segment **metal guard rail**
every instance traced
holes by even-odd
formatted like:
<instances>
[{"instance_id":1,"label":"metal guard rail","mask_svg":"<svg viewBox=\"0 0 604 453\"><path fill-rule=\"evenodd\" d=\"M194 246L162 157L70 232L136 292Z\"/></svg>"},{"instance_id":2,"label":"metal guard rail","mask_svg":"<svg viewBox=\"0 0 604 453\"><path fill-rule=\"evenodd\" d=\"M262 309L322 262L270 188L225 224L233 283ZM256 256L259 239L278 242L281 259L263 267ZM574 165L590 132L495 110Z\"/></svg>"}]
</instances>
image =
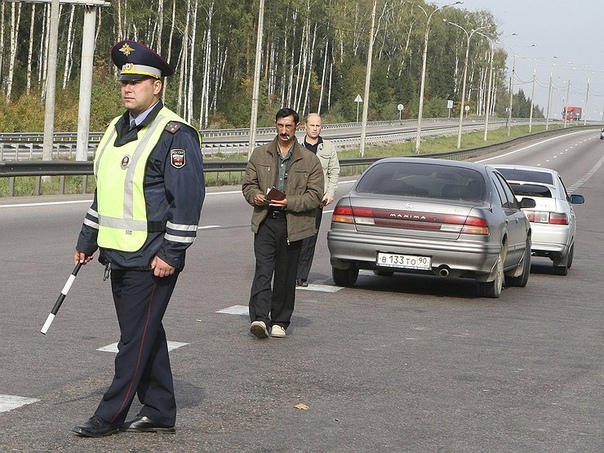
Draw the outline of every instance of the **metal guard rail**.
<instances>
[{"instance_id":1,"label":"metal guard rail","mask_svg":"<svg viewBox=\"0 0 604 453\"><path fill-rule=\"evenodd\" d=\"M56 160L54 161L6 161L0 162L0 177L47 176L82 175L93 175L93 161L64 161ZM414 155L408 157L427 158L425 157L465 160L501 150L520 142L539 137L564 134L579 129L588 129L599 128L599 126L576 126L571 129L554 129L520 137L496 144L458 151ZM204 166L204 172L208 173L231 172L244 172L248 161L205 161ZM340 160L340 166L368 166L381 158L353 158Z\"/></svg>"}]
</instances>

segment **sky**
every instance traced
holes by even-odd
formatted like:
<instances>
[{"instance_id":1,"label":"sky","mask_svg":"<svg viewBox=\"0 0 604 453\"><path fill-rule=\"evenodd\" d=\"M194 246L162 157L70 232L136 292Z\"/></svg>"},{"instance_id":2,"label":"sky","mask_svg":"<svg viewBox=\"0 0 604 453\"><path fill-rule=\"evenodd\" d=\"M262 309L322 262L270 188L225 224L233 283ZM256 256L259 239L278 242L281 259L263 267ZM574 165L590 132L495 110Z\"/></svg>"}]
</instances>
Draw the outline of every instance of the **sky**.
<instances>
[{"instance_id":1,"label":"sky","mask_svg":"<svg viewBox=\"0 0 604 453\"><path fill-rule=\"evenodd\" d=\"M601 121L604 115L604 35L603 31L604 11L604 0L464 0L464 4L455 6L469 11L486 10L491 12L502 36L499 45L508 52L508 77L514 64L516 74L513 91L523 90L530 99L533 88L532 77L535 72L534 103L540 106L546 115L549 99L550 109L550 118L560 118L564 104L582 107L584 118ZM550 74L552 75L552 90L549 96ZM443 4L440 0L434 4Z\"/></svg>"}]
</instances>

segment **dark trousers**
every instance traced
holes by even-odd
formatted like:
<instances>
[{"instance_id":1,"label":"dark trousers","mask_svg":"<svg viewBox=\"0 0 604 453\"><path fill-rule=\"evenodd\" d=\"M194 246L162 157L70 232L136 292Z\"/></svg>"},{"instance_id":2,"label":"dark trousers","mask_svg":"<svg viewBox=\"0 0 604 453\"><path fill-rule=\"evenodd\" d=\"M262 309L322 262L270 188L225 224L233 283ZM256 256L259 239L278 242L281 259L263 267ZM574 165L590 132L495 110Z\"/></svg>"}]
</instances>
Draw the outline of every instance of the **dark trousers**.
<instances>
[{"instance_id":1,"label":"dark trousers","mask_svg":"<svg viewBox=\"0 0 604 453\"><path fill-rule=\"evenodd\" d=\"M167 426L174 426L176 417L176 404L166 336L162 323L162 319L178 278L178 272L168 277L155 278L152 271L120 270L111 270L111 279L113 295L120 331L120 340L118 344L118 352L115 358L115 373L112 383L100 402L95 414L113 424L120 425L124 422L135 395L143 405L140 414Z\"/></svg>"},{"instance_id":2,"label":"dark trousers","mask_svg":"<svg viewBox=\"0 0 604 453\"><path fill-rule=\"evenodd\" d=\"M297 279L307 281L314 257L318 234L322 219L323 208L316 208L316 223L317 233L314 235L302 240L301 253L297 273Z\"/></svg>"},{"instance_id":3,"label":"dark trousers","mask_svg":"<svg viewBox=\"0 0 604 453\"><path fill-rule=\"evenodd\" d=\"M268 327L277 324L285 328L289 326L294 309L296 285L296 275L302 241L287 242L287 223L285 218L275 219L268 217L260 226L254 237L254 249L256 260L255 274L252 285L249 306L250 319L264 321Z\"/></svg>"}]
</instances>

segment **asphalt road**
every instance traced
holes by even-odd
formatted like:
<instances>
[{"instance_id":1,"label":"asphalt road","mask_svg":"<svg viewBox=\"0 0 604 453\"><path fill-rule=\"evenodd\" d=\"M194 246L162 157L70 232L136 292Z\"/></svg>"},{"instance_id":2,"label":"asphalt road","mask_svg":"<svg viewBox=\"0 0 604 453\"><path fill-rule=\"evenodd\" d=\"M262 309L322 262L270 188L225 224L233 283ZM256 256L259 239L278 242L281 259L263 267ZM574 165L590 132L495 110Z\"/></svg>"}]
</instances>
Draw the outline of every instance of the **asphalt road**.
<instances>
[{"instance_id":1,"label":"asphalt road","mask_svg":"<svg viewBox=\"0 0 604 453\"><path fill-rule=\"evenodd\" d=\"M46 337L38 332L72 269L73 246L89 201L85 197L0 199L1 298L0 303L0 451L144 452L604 452L604 378L602 279L604 188L604 142L590 131L527 145L515 153L503 152L496 162L550 166L559 170L568 187L586 197L586 204L575 206L579 221L574 263L568 276L553 275L549 260L535 257L527 287L505 289L500 299L477 298L473 281L413 276L380 277L362 272L355 288L334 288L325 237L329 224L329 208L325 214L309 289L298 290L295 314L287 338L261 341L250 335L245 310L254 267L249 207L244 202L238 187L217 189L208 194L196 243L190 249L185 268L165 318L165 327L174 347L171 356L179 409L176 435L121 434L101 439L84 439L71 434L71 428L91 416L112 377L113 353L98 350L118 342L118 331L108 283L102 280L102 266L95 262L83 267ZM350 180L340 184L340 196L350 188ZM24 397L28 403L9 411L10 403L21 403Z\"/></svg>"}]
</instances>

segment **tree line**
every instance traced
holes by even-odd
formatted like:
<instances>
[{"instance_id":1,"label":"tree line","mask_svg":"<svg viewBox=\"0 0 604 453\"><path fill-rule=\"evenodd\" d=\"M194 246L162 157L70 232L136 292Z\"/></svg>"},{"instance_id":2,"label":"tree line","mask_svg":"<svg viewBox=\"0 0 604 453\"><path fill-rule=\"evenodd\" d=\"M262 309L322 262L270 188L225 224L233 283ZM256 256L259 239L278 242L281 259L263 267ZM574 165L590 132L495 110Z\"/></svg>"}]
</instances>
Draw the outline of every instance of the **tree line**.
<instances>
[{"instance_id":1,"label":"tree line","mask_svg":"<svg viewBox=\"0 0 604 453\"><path fill-rule=\"evenodd\" d=\"M468 11L458 5L445 7L416 0L271 0L264 6L258 125L272 125L276 109L288 105L302 114L319 111L329 123L355 121L357 116L356 96L364 92L369 42L373 38L373 53L368 113L370 121L417 117L426 27L430 22L424 97L423 117L442 117L459 114L466 49L469 53L465 98L471 115L484 115L489 105L490 114L506 117L509 100L506 52L496 41L501 37L494 18L489 11ZM90 130L103 130L110 119L123 111L118 95L117 70L110 61L110 48L121 39L133 39L149 46L165 57L177 71L167 81L164 93L165 103L198 128L249 127L260 3L252 0L113 0L109 6L97 7ZM43 127L43 104L48 66L50 2L13 1L0 3L0 131L40 131ZM57 99L56 130L76 131L81 47L85 5L61 2L57 67ZM513 99L513 116L528 117L531 103L521 90ZM369 37L373 1L377 3L374 35ZM534 117L542 116L541 110L535 106ZM454 101L452 111L446 107L449 100ZM402 113L397 110L398 104L405 105ZM468 40L468 32L477 30Z\"/></svg>"}]
</instances>

